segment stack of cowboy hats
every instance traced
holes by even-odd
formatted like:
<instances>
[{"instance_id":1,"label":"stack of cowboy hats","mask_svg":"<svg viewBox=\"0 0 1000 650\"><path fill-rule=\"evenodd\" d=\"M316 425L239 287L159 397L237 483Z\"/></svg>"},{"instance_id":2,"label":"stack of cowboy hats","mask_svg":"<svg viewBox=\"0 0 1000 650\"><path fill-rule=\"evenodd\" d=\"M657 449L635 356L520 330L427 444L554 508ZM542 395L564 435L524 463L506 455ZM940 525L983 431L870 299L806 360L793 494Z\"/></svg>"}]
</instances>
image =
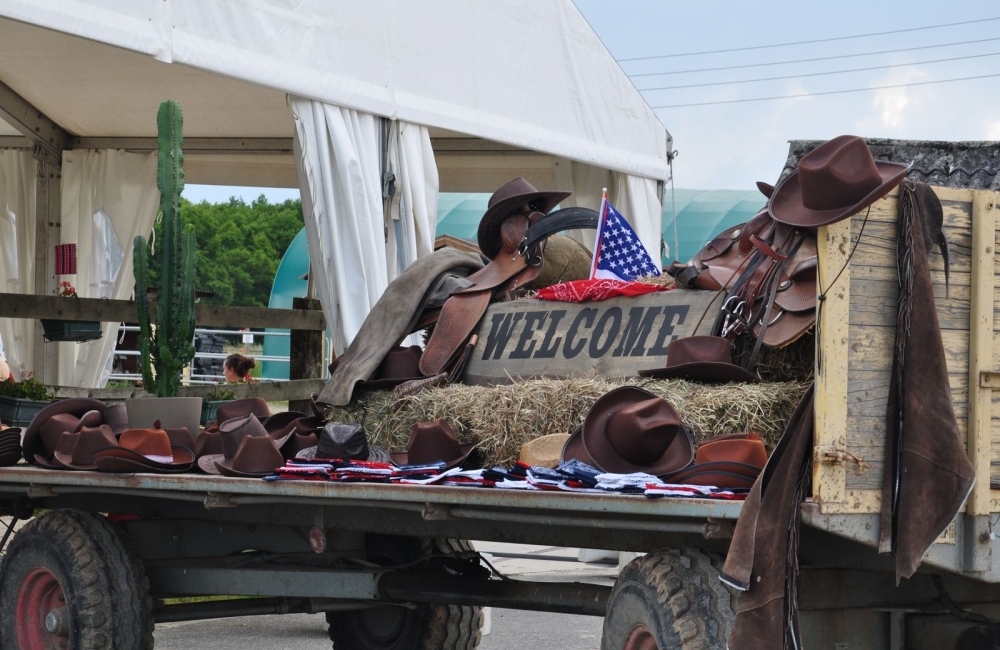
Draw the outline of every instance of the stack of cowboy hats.
<instances>
[{"instance_id":1,"label":"stack of cowboy hats","mask_svg":"<svg viewBox=\"0 0 1000 650\"><path fill-rule=\"evenodd\" d=\"M0 467L10 466L18 463L22 456L21 439L21 429L12 427L6 428L2 428L2 423L0 423Z\"/></svg>"}]
</instances>

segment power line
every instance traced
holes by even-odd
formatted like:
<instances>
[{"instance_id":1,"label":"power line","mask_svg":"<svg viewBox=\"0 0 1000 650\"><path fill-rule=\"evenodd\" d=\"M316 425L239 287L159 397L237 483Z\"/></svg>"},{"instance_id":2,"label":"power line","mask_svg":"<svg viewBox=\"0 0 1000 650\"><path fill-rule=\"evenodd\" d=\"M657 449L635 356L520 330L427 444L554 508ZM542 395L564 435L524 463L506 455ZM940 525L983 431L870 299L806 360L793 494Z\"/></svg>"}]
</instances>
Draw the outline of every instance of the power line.
<instances>
[{"instance_id":1,"label":"power line","mask_svg":"<svg viewBox=\"0 0 1000 650\"><path fill-rule=\"evenodd\" d=\"M672 58L765 49L854 39L944 28L1000 20L1000 16L989 18L903 29L879 32L800 41L714 50L627 58L618 59L619 62L625 62L666 58Z\"/></svg>"},{"instance_id":2,"label":"power line","mask_svg":"<svg viewBox=\"0 0 1000 650\"><path fill-rule=\"evenodd\" d=\"M762 78L680 85L673 86L638 89L642 92L706 87L771 81L849 73L928 64L980 58L998 56L1000 52L989 53L917 62L892 64L853 69L828 71Z\"/></svg>"},{"instance_id":3,"label":"power line","mask_svg":"<svg viewBox=\"0 0 1000 650\"><path fill-rule=\"evenodd\" d=\"M937 80L861 88L778 96L704 102L655 106L650 107L654 109L661 109L715 105L753 102L786 99L861 92L877 90L929 85L999 77L1000 73L951 79Z\"/></svg>"},{"instance_id":4,"label":"power line","mask_svg":"<svg viewBox=\"0 0 1000 650\"><path fill-rule=\"evenodd\" d=\"M627 76L631 78L718 71L722 71L781 65L824 61L914 51L970 44L975 44L1000 40L1000 37L931 45L851 54L837 55L791 60L705 68L684 70L631 74Z\"/></svg>"}]
</instances>

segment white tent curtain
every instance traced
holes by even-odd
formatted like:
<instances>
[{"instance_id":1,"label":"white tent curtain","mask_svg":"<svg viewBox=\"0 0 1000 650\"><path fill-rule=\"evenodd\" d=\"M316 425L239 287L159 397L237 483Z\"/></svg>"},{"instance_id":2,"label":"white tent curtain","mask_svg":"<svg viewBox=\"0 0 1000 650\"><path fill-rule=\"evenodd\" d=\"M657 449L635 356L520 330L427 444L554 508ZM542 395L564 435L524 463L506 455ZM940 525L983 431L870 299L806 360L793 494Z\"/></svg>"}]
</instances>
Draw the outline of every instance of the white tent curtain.
<instances>
[{"instance_id":1,"label":"white tent curtain","mask_svg":"<svg viewBox=\"0 0 1000 650\"><path fill-rule=\"evenodd\" d=\"M555 163L556 190L573 192L572 196L562 202L560 207L587 207L595 210L599 209L604 187L608 189L609 200L632 226L640 240L647 249L654 260L660 260L662 217L662 205L658 191L658 184L656 180L608 170L573 161L558 159ZM566 233L589 248L593 248L595 234L591 231L576 230Z\"/></svg>"},{"instance_id":2,"label":"white tent curtain","mask_svg":"<svg viewBox=\"0 0 1000 650\"><path fill-rule=\"evenodd\" d=\"M661 259L662 219L662 203L656 180L618 172L612 172L612 183L609 189L609 199L620 213L627 216L637 235L655 262L659 263Z\"/></svg>"},{"instance_id":3,"label":"white tent curtain","mask_svg":"<svg viewBox=\"0 0 1000 650\"><path fill-rule=\"evenodd\" d=\"M138 154L115 150L64 150L61 193L62 243L77 243L78 274L64 278L75 286L80 297L93 298L128 299L134 292L132 256L133 241L137 234L149 238L158 209L159 193L156 184L156 154ZM103 338L84 344L58 343L58 384L85 387L103 387L107 383L118 332L119 323L103 323Z\"/></svg>"},{"instance_id":4,"label":"white tent curtain","mask_svg":"<svg viewBox=\"0 0 1000 650\"><path fill-rule=\"evenodd\" d=\"M29 152L14 150L0 151L0 292L28 294L34 293L35 262L35 233L36 163ZM3 342L1 349L15 377L20 380L27 373L33 371L34 321L29 319L16 319L2 318L0 322L0 338Z\"/></svg>"},{"instance_id":5,"label":"white tent curtain","mask_svg":"<svg viewBox=\"0 0 1000 650\"><path fill-rule=\"evenodd\" d=\"M365 317L388 284L382 193L379 167L381 143L378 118L370 114L291 96L288 101L295 120L294 148L299 170L300 189L311 264L310 272L332 336L335 354L341 354L360 329Z\"/></svg>"},{"instance_id":6,"label":"white tent curtain","mask_svg":"<svg viewBox=\"0 0 1000 650\"><path fill-rule=\"evenodd\" d=\"M421 126L393 120L391 124L387 141L386 171L395 177L395 192L391 200L387 199L384 209L386 232L386 251L388 267L388 280L391 281L417 259L433 251L434 246L439 188L439 178L428 129Z\"/></svg>"}]
</instances>

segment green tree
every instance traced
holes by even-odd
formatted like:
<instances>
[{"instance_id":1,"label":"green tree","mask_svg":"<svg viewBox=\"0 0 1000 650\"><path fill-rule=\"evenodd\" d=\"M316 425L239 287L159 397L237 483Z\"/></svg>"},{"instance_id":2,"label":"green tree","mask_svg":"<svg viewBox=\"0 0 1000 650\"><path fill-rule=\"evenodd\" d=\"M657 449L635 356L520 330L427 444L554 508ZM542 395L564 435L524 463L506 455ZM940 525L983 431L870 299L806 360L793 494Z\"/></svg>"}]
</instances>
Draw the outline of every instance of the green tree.
<instances>
[{"instance_id":1,"label":"green tree","mask_svg":"<svg viewBox=\"0 0 1000 650\"><path fill-rule=\"evenodd\" d=\"M197 243L196 278L196 290L214 292L216 296L201 300L211 304L266 307L277 268L287 248L304 225L300 200L287 200L278 204L269 203L263 194L258 199L248 205L243 200L233 197L227 203L211 204L205 201L195 204L183 199L181 208L185 223L194 225ZM157 241L161 238L161 224L155 226Z\"/></svg>"}]
</instances>

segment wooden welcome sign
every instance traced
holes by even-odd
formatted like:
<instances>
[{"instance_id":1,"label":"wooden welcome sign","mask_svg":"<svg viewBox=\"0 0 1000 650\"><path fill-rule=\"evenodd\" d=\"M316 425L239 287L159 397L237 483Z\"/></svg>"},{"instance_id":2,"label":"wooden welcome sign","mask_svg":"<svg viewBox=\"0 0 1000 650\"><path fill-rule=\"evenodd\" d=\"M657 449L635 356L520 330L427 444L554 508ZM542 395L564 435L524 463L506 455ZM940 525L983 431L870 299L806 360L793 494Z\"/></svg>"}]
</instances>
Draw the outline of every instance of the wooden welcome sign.
<instances>
[{"instance_id":1,"label":"wooden welcome sign","mask_svg":"<svg viewBox=\"0 0 1000 650\"><path fill-rule=\"evenodd\" d=\"M512 378L544 377L563 378L591 375L606 377L634 376L638 370L665 366L668 343L677 338L709 333L722 302L720 294L704 291L673 290L634 297L621 297L597 302L575 303L522 300L494 304L488 310L478 329L478 341L469 360L463 379L467 384L506 384Z\"/></svg>"}]
</instances>

